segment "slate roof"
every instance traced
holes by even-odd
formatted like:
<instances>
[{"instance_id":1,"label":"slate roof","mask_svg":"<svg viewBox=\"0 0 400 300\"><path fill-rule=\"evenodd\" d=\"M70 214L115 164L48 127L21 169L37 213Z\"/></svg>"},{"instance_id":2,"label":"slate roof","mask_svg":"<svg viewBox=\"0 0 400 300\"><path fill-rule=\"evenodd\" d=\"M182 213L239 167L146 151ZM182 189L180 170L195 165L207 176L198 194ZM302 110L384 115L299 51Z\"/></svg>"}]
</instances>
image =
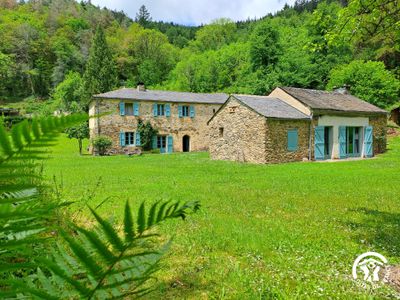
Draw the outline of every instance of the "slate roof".
<instances>
[{"instance_id":1,"label":"slate roof","mask_svg":"<svg viewBox=\"0 0 400 300\"><path fill-rule=\"evenodd\" d=\"M288 87L279 87L284 91L304 104L314 110L323 110L343 112L364 113L383 114L387 114L386 111L375 106L356 97L349 94L345 94L337 92L332 92L319 90L307 89Z\"/></svg>"},{"instance_id":2,"label":"slate roof","mask_svg":"<svg viewBox=\"0 0 400 300\"><path fill-rule=\"evenodd\" d=\"M291 119L310 119L307 115L301 112L280 99L273 97L265 96L243 95L234 94L232 96L261 115L268 118Z\"/></svg>"},{"instance_id":3,"label":"slate roof","mask_svg":"<svg viewBox=\"0 0 400 300\"><path fill-rule=\"evenodd\" d=\"M102 94L94 95L93 98L106 99L136 100L151 101L173 102L184 103L194 103L217 104L223 104L228 98L228 94L220 93L196 93L184 92L164 91L152 90L138 91L137 88L123 88L118 90L107 92Z\"/></svg>"}]
</instances>

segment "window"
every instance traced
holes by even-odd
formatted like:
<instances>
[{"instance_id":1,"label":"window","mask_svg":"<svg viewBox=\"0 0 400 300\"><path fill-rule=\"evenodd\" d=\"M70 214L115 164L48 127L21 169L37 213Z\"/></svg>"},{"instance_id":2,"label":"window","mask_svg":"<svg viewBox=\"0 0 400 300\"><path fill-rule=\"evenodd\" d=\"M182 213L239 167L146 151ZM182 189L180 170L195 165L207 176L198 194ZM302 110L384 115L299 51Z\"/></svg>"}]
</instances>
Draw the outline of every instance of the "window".
<instances>
[{"instance_id":1,"label":"window","mask_svg":"<svg viewBox=\"0 0 400 300\"><path fill-rule=\"evenodd\" d=\"M189 106L182 106L181 108L182 116L185 117L189 117L190 109L189 111Z\"/></svg>"},{"instance_id":2,"label":"window","mask_svg":"<svg viewBox=\"0 0 400 300\"><path fill-rule=\"evenodd\" d=\"M131 116L134 115L133 110L133 103L125 103L125 115Z\"/></svg>"},{"instance_id":3,"label":"window","mask_svg":"<svg viewBox=\"0 0 400 300\"><path fill-rule=\"evenodd\" d=\"M163 104L157 104L157 116L164 116L165 114L165 105Z\"/></svg>"},{"instance_id":4,"label":"window","mask_svg":"<svg viewBox=\"0 0 400 300\"><path fill-rule=\"evenodd\" d=\"M298 147L298 130L296 129L289 129L287 133L287 147L288 151L297 151Z\"/></svg>"},{"instance_id":5,"label":"window","mask_svg":"<svg viewBox=\"0 0 400 300\"><path fill-rule=\"evenodd\" d=\"M130 146L135 145L135 133L133 132L125 132L125 144L126 146Z\"/></svg>"},{"instance_id":6,"label":"window","mask_svg":"<svg viewBox=\"0 0 400 300\"><path fill-rule=\"evenodd\" d=\"M165 149L166 147L166 136L157 136L157 148L160 149Z\"/></svg>"},{"instance_id":7,"label":"window","mask_svg":"<svg viewBox=\"0 0 400 300\"><path fill-rule=\"evenodd\" d=\"M223 137L224 132L224 128L222 127L220 127L219 130L219 137Z\"/></svg>"}]
</instances>

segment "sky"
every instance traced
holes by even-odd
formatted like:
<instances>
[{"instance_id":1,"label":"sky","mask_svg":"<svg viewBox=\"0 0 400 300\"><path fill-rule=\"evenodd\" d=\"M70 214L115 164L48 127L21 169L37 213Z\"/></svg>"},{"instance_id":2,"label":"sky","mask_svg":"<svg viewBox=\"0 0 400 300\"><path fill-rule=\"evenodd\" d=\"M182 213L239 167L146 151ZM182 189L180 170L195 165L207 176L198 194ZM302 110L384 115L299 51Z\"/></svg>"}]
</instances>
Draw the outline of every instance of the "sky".
<instances>
[{"instance_id":1,"label":"sky","mask_svg":"<svg viewBox=\"0 0 400 300\"><path fill-rule=\"evenodd\" d=\"M165 21L188 25L197 25L210 23L213 20L220 18L229 18L236 21L262 17L269 13L273 13L281 9L286 3L293 4L295 0L203 0L199 1L183 0L143 0L139 1L135 0L92 0L92 4L119 11L122 10L129 16L134 19L138 10L141 5L145 5L150 13L153 20L158 21Z\"/></svg>"}]
</instances>

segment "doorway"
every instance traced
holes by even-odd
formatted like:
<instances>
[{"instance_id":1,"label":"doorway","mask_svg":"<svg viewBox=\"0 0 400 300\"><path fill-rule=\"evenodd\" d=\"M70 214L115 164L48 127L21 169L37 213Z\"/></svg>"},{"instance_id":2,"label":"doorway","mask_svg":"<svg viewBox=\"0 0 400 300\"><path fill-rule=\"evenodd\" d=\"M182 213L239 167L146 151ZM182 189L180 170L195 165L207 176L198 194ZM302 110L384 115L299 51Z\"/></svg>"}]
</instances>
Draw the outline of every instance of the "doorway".
<instances>
[{"instance_id":1,"label":"doorway","mask_svg":"<svg viewBox=\"0 0 400 300\"><path fill-rule=\"evenodd\" d=\"M361 128L359 127L346 127L346 153L347 157L359 157L361 153Z\"/></svg>"},{"instance_id":2,"label":"doorway","mask_svg":"<svg viewBox=\"0 0 400 300\"><path fill-rule=\"evenodd\" d=\"M183 136L182 142L182 146L183 152L190 152L190 137L188 135L184 135L186 136Z\"/></svg>"}]
</instances>

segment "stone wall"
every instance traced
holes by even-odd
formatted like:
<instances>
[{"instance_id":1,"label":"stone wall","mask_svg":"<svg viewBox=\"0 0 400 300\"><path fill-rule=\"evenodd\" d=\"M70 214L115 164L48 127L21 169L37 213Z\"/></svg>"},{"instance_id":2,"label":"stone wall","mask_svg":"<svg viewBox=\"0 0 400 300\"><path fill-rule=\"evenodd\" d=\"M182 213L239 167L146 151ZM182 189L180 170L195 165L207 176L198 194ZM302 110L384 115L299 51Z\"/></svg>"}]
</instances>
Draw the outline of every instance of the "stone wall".
<instances>
[{"instance_id":1,"label":"stone wall","mask_svg":"<svg viewBox=\"0 0 400 300\"><path fill-rule=\"evenodd\" d=\"M216 160L228 160L244 162L261 163L266 163L265 153L266 131L266 118L244 106L234 98L230 99L219 113L213 118L209 124L210 140L210 158Z\"/></svg>"},{"instance_id":2,"label":"stone wall","mask_svg":"<svg viewBox=\"0 0 400 300\"><path fill-rule=\"evenodd\" d=\"M138 118L145 122L150 121L153 127L157 129L160 135L171 135L173 138L173 152L182 151L183 144L182 139L184 135L190 136L190 151L208 151L209 139L207 122L219 108L221 104L200 104L178 103L169 103L171 113L171 117L161 116L154 117L153 112L153 103L163 104L162 102L140 101L123 101L127 103L139 103L139 116L120 116L119 107L120 100L109 100L99 99L92 102L89 109L91 115L97 113L102 114L106 114L90 122L90 131L92 139L99 134L107 136L111 138L113 142L111 151L117 153L123 153L125 148L134 149L134 146L120 147L119 135L120 131L129 132L136 132L137 128ZM195 108L195 115L193 118L189 117L178 118L178 105L193 105Z\"/></svg>"},{"instance_id":3,"label":"stone wall","mask_svg":"<svg viewBox=\"0 0 400 300\"><path fill-rule=\"evenodd\" d=\"M310 120L284 120L267 118L266 162L269 163L275 163L307 160L309 155L309 140ZM298 133L298 149L295 151L288 151L288 140L287 136L290 129L297 129Z\"/></svg>"},{"instance_id":4,"label":"stone wall","mask_svg":"<svg viewBox=\"0 0 400 300\"><path fill-rule=\"evenodd\" d=\"M385 115L380 115L382 116L370 117L369 120L369 125L374 127L373 128L373 147L374 155L386 152L387 144L387 116Z\"/></svg>"}]
</instances>

